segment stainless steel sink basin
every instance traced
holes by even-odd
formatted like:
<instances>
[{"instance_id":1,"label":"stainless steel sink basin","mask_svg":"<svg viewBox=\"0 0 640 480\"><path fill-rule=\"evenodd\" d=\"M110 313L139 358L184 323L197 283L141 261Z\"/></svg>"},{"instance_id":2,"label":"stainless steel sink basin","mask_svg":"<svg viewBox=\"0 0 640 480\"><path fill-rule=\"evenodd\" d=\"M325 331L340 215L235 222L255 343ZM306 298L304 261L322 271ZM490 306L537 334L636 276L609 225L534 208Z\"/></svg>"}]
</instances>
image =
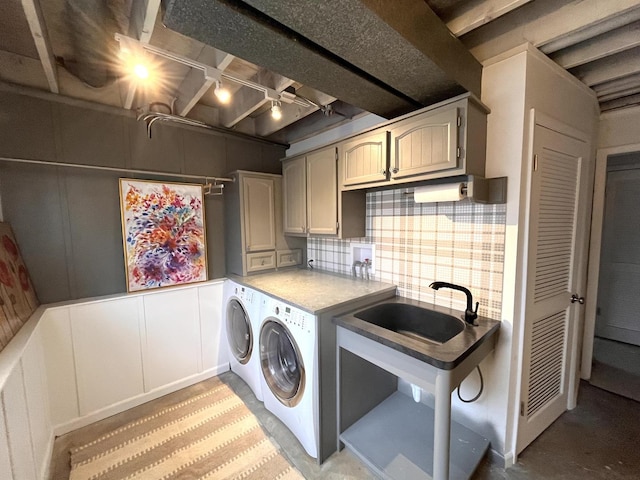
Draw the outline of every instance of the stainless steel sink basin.
<instances>
[{"instance_id":1,"label":"stainless steel sink basin","mask_svg":"<svg viewBox=\"0 0 640 480\"><path fill-rule=\"evenodd\" d=\"M392 331L418 340L442 343L446 342L464 330L465 326L462 320L451 315L409 304L389 302L376 305L353 314L356 318Z\"/></svg>"}]
</instances>

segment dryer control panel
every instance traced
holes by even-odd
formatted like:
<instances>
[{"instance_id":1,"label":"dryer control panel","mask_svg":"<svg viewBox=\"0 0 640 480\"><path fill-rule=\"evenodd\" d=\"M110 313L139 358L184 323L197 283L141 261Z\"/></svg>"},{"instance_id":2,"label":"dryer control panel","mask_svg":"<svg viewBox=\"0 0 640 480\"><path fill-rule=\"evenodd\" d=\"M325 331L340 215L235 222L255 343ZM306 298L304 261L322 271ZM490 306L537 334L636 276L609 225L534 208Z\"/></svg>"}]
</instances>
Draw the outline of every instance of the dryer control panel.
<instances>
[{"instance_id":1,"label":"dryer control panel","mask_svg":"<svg viewBox=\"0 0 640 480\"><path fill-rule=\"evenodd\" d=\"M315 334L315 316L275 299L267 298L263 302L263 320L269 317L275 317L284 323L290 330L307 334Z\"/></svg>"},{"instance_id":2,"label":"dryer control panel","mask_svg":"<svg viewBox=\"0 0 640 480\"><path fill-rule=\"evenodd\" d=\"M257 296L255 291L251 289L238 285L234 290L234 295L239 298L245 302L249 304L253 304Z\"/></svg>"}]
</instances>

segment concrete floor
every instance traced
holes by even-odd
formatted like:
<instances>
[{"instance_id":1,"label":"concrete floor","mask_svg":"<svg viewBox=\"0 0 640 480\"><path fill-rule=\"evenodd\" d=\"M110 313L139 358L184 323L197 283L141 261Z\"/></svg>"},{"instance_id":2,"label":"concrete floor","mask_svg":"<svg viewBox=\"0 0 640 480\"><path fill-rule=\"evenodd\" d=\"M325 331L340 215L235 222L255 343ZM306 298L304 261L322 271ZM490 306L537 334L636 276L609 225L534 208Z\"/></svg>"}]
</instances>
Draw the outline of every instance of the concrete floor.
<instances>
[{"instance_id":1,"label":"concrete floor","mask_svg":"<svg viewBox=\"0 0 640 480\"><path fill-rule=\"evenodd\" d=\"M597 479L640 479L640 456L636 453L640 436L640 403L615 395L582 382L578 404L574 410L564 414L522 453L517 464L507 470L485 461L473 476L474 480L496 479L519 480L542 479L574 480ZM263 404L257 400L247 385L235 374L229 372L220 376L243 400L258 419L272 438L307 479L375 479L376 477L347 450L334 454L320 466L304 452L297 440L279 420L264 408ZM70 445L114 428L118 425L129 422L134 418L175 399L181 399L198 392L199 384L63 436L56 440L51 468L52 480L68 480L68 450Z\"/></svg>"}]
</instances>

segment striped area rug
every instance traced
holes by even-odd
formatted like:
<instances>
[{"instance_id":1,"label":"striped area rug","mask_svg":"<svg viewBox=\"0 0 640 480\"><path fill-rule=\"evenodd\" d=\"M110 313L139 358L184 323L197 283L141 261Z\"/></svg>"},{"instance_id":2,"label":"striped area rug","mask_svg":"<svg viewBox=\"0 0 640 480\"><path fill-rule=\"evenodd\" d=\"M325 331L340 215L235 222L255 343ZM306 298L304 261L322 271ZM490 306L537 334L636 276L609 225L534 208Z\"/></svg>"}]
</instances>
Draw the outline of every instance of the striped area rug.
<instances>
[{"instance_id":1,"label":"striped area rug","mask_svg":"<svg viewBox=\"0 0 640 480\"><path fill-rule=\"evenodd\" d=\"M265 435L256 418L228 386L218 380L211 390L117 428L88 443L71 449L71 469L70 480L197 479L274 479L290 480L303 478Z\"/></svg>"}]
</instances>

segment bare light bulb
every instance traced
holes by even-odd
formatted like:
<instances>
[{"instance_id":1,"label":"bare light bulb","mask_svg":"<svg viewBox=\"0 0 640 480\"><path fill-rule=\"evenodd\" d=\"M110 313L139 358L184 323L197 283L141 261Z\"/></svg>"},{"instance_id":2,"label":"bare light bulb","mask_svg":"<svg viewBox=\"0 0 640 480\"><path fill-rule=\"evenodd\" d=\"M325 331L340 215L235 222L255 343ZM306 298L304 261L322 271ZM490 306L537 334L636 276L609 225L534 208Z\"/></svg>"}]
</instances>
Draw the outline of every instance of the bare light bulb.
<instances>
[{"instance_id":1,"label":"bare light bulb","mask_svg":"<svg viewBox=\"0 0 640 480\"><path fill-rule=\"evenodd\" d=\"M135 65L133 70L136 76L141 79L145 80L149 78L149 71L147 67L143 64L139 63Z\"/></svg>"},{"instance_id":2,"label":"bare light bulb","mask_svg":"<svg viewBox=\"0 0 640 480\"><path fill-rule=\"evenodd\" d=\"M271 115L274 120L280 120L282 117L282 111L281 107L277 103L273 103L271 109Z\"/></svg>"},{"instance_id":3,"label":"bare light bulb","mask_svg":"<svg viewBox=\"0 0 640 480\"><path fill-rule=\"evenodd\" d=\"M231 97L229 90L223 87L222 87L220 83L217 83L214 92L215 95L221 103L225 104L229 102Z\"/></svg>"}]
</instances>

